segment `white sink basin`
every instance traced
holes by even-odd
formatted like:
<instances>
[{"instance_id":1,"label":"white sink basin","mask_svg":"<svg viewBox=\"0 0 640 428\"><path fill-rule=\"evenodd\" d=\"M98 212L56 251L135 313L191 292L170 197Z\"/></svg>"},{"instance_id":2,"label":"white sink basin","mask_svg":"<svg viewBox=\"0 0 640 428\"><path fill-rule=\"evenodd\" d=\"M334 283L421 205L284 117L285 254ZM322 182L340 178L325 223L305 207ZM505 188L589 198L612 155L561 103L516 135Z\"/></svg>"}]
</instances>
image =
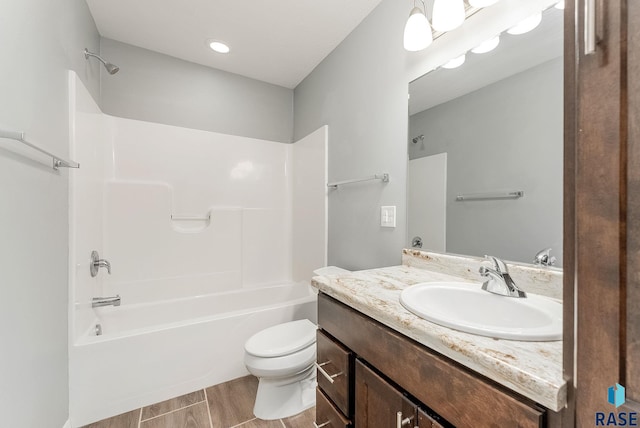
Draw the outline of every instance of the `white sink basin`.
<instances>
[{"instance_id":1,"label":"white sink basin","mask_svg":"<svg viewBox=\"0 0 640 428\"><path fill-rule=\"evenodd\" d=\"M562 339L562 304L543 296L528 294L526 298L515 298L498 295L482 290L480 285L465 283L441 283L435 282L416 284L402 291L400 301L405 308L419 317L443 326L469 333L503 339L527 341L553 341Z\"/></svg>"}]
</instances>

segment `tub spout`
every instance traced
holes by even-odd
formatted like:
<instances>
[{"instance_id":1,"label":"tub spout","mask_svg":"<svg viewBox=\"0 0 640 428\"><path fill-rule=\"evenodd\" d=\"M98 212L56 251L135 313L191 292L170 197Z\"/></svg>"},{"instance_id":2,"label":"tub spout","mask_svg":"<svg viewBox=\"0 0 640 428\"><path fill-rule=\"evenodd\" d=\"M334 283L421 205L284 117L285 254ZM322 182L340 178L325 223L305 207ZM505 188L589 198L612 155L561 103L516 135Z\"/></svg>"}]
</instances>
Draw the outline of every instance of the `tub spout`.
<instances>
[{"instance_id":1,"label":"tub spout","mask_svg":"<svg viewBox=\"0 0 640 428\"><path fill-rule=\"evenodd\" d=\"M121 302L121 299L119 295L114 296L116 297L96 297L92 298L92 308L107 306L120 306Z\"/></svg>"}]
</instances>

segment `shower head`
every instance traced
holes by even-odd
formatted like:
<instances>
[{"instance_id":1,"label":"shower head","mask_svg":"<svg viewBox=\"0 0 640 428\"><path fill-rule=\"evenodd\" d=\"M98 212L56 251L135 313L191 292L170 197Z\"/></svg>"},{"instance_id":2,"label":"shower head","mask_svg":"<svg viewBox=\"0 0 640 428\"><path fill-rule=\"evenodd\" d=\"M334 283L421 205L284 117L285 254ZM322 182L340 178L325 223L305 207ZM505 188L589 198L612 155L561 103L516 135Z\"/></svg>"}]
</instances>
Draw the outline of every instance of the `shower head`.
<instances>
[{"instance_id":1,"label":"shower head","mask_svg":"<svg viewBox=\"0 0 640 428\"><path fill-rule=\"evenodd\" d=\"M85 48L84 53L85 59L88 59L90 57L94 57L98 59L104 66L108 73L112 75L118 72L119 71L119 67L111 63L107 62L98 55L93 53L89 51Z\"/></svg>"},{"instance_id":2,"label":"shower head","mask_svg":"<svg viewBox=\"0 0 640 428\"><path fill-rule=\"evenodd\" d=\"M415 144L419 141L423 142L425 137L424 136L423 134L420 135L412 139L412 142Z\"/></svg>"},{"instance_id":3,"label":"shower head","mask_svg":"<svg viewBox=\"0 0 640 428\"><path fill-rule=\"evenodd\" d=\"M106 62L105 67L109 74L113 75L119 71L119 67L111 63L107 63Z\"/></svg>"}]
</instances>

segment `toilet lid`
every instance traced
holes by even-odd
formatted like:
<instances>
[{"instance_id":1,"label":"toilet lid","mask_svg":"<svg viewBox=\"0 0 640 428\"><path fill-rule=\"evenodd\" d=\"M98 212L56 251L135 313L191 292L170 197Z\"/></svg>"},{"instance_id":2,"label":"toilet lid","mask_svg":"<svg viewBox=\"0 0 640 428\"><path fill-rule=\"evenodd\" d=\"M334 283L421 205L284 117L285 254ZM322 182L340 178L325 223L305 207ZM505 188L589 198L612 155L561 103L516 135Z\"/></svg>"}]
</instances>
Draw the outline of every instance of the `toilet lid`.
<instances>
[{"instance_id":1,"label":"toilet lid","mask_svg":"<svg viewBox=\"0 0 640 428\"><path fill-rule=\"evenodd\" d=\"M290 354L307 347L316 342L316 325L306 319L280 324L263 330L257 333L247 340L245 347L246 352L255 356L262 357L276 357Z\"/></svg>"}]
</instances>

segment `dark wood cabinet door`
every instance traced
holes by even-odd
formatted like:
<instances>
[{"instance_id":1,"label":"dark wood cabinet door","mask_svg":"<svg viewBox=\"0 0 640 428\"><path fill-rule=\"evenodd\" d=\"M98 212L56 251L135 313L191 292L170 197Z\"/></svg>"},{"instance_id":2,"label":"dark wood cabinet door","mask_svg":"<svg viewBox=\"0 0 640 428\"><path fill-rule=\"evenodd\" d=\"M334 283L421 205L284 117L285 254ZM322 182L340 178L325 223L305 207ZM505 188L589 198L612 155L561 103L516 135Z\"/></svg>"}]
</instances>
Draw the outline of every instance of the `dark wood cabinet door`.
<instances>
[{"instance_id":1,"label":"dark wood cabinet door","mask_svg":"<svg viewBox=\"0 0 640 428\"><path fill-rule=\"evenodd\" d=\"M356 360L355 387L356 394L355 401L355 427L360 428L385 428L398 427L398 416L400 420L399 425L406 428L413 428L417 423L417 406L385 380L358 360Z\"/></svg>"}]
</instances>

